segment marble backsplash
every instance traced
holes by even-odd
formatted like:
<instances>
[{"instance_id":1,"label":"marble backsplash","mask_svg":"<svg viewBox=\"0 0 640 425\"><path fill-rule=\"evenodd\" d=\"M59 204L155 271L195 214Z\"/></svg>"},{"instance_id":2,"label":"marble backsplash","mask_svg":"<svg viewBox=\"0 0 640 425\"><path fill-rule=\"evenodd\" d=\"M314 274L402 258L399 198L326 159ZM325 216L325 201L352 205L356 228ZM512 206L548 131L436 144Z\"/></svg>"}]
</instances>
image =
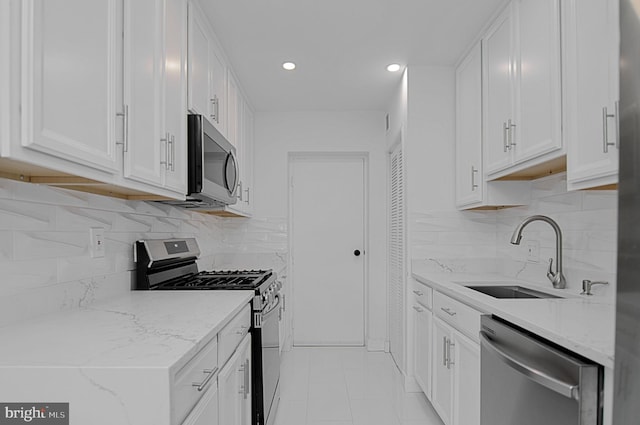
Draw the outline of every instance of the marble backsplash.
<instances>
[{"instance_id":1,"label":"marble backsplash","mask_svg":"<svg viewBox=\"0 0 640 425\"><path fill-rule=\"evenodd\" d=\"M285 218L261 219L224 218L190 211L152 202L130 201L9 180L0 179L0 309L0 326L47 313L86 306L97 300L113 297L130 290L133 270L133 242L139 239L183 237L196 237L202 253L198 263L200 269L227 268L272 268L286 276L287 239ZM92 226L104 228L106 255L102 258L91 258L89 251L89 230Z\"/></svg>"},{"instance_id":2,"label":"marble backsplash","mask_svg":"<svg viewBox=\"0 0 640 425\"><path fill-rule=\"evenodd\" d=\"M594 286L594 294L609 297L614 297L617 254L617 190L607 190L566 192L566 174L559 174L534 181L532 187L532 201L530 205L493 211L448 211L421 213L411 213L410 218L410 235L411 259L429 265L435 271L477 272L496 273L533 282L545 286L551 285L545 276L549 258L555 257L555 234L547 223L533 222L524 229L522 243L517 247L509 243L513 231L524 218L536 214L546 215L557 221L563 232L563 247L564 269L568 281L567 288L573 292L580 292L582 279L610 281L610 286ZM532 261L527 259L529 241L539 244L539 261Z\"/></svg>"}]
</instances>

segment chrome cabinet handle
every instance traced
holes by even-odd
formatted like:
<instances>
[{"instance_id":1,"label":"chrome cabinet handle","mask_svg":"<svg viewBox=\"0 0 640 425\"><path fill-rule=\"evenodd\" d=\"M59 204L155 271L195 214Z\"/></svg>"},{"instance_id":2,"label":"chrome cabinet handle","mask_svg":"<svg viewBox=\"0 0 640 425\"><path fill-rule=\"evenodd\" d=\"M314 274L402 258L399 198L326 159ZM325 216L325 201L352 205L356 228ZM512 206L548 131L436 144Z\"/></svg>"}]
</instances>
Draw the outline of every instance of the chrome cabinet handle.
<instances>
[{"instance_id":1,"label":"chrome cabinet handle","mask_svg":"<svg viewBox=\"0 0 640 425\"><path fill-rule=\"evenodd\" d=\"M160 140L161 142L165 142L164 146L165 152L165 159L160 161L160 164L165 166L165 169L169 170L169 152L170 134L168 131L165 135L165 138L161 138Z\"/></svg>"},{"instance_id":2,"label":"chrome cabinet handle","mask_svg":"<svg viewBox=\"0 0 640 425\"><path fill-rule=\"evenodd\" d=\"M245 364L244 371L245 371L244 378L244 399L247 399L250 391L249 392L250 384L250 369L249 364L250 360L248 358L245 360Z\"/></svg>"},{"instance_id":3,"label":"chrome cabinet handle","mask_svg":"<svg viewBox=\"0 0 640 425\"><path fill-rule=\"evenodd\" d=\"M448 308L441 307L441 310L445 312L446 313L451 316L455 316L456 314L456 312L451 310L452 309Z\"/></svg>"},{"instance_id":4,"label":"chrome cabinet handle","mask_svg":"<svg viewBox=\"0 0 640 425\"><path fill-rule=\"evenodd\" d=\"M603 118L603 152L608 153L609 146L616 146L616 143L608 141L608 118L616 118L616 115L608 113L608 109L605 105L603 108L602 120Z\"/></svg>"},{"instance_id":5,"label":"chrome cabinet handle","mask_svg":"<svg viewBox=\"0 0 640 425\"><path fill-rule=\"evenodd\" d=\"M616 132L615 145L617 149L620 149L620 124L619 105L619 100L615 102L615 128Z\"/></svg>"},{"instance_id":6,"label":"chrome cabinet handle","mask_svg":"<svg viewBox=\"0 0 640 425\"><path fill-rule=\"evenodd\" d=\"M218 367L213 368L215 369L207 369L203 370L203 373L208 375L204 380L202 383L193 383L192 386L197 388L199 392L203 391L203 390L212 379L216 376L218 371Z\"/></svg>"},{"instance_id":7,"label":"chrome cabinet handle","mask_svg":"<svg viewBox=\"0 0 640 425\"><path fill-rule=\"evenodd\" d=\"M245 190L246 194L246 199L245 201L248 205L250 202L250 187L247 187Z\"/></svg>"},{"instance_id":8,"label":"chrome cabinet handle","mask_svg":"<svg viewBox=\"0 0 640 425\"><path fill-rule=\"evenodd\" d=\"M175 136L171 134L168 143L168 154L169 162L168 167L169 167L171 171L175 171Z\"/></svg>"},{"instance_id":9,"label":"chrome cabinet handle","mask_svg":"<svg viewBox=\"0 0 640 425\"><path fill-rule=\"evenodd\" d=\"M511 119L508 120L509 136L509 149L510 149L516 145L515 141L514 130L516 126L512 121Z\"/></svg>"},{"instance_id":10,"label":"chrome cabinet handle","mask_svg":"<svg viewBox=\"0 0 640 425\"><path fill-rule=\"evenodd\" d=\"M414 304L413 309L419 313L423 312L425 310L421 308L422 307L416 306Z\"/></svg>"},{"instance_id":11,"label":"chrome cabinet handle","mask_svg":"<svg viewBox=\"0 0 640 425\"><path fill-rule=\"evenodd\" d=\"M422 296L425 294L422 291L416 290L411 291L416 295L418 296Z\"/></svg>"},{"instance_id":12,"label":"chrome cabinet handle","mask_svg":"<svg viewBox=\"0 0 640 425\"><path fill-rule=\"evenodd\" d=\"M241 201L243 201L243 196L242 181L239 181L238 184L238 193L235 197Z\"/></svg>"},{"instance_id":13,"label":"chrome cabinet handle","mask_svg":"<svg viewBox=\"0 0 640 425\"><path fill-rule=\"evenodd\" d=\"M123 117L123 142L116 142L116 144L122 144L123 146L123 150L124 152L128 152L128 128L129 124L128 111L128 105L124 104L123 107L123 112L119 112L115 115Z\"/></svg>"},{"instance_id":14,"label":"chrome cabinet handle","mask_svg":"<svg viewBox=\"0 0 640 425\"><path fill-rule=\"evenodd\" d=\"M211 100L213 108L213 113L211 114L211 118L219 124L219 99L216 94Z\"/></svg>"},{"instance_id":15,"label":"chrome cabinet handle","mask_svg":"<svg viewBox=\"0 0 640 425\"><path fill-rule=\"evenodd\" d=\"M509 127L506 122L503 122L503 151L507 153L510 148L510 146L507 139L507 132L509 131Z\"/></svg>"},{"instance_id":16,"label":"chrome cabinet handle","mask_svg":"<svg viewBox=\"0 0 640 425\"><path fill-rule=\"evenodd\" d=\"M455 362L451 360L451 348L452 346L455 347L455 343L454 343L449 339L447 339L447 369L450 369L452 364L453 366L455 363Z\"/></svg>"},{"instance_id":17,"label":"chrome cabinet handle","mask_svg":"<svg viewBox=\"0 0 640 425\"><path fill-rule=\"evenodd\" d=\"M217 95L214 95L214 97L210 99L210 100L212 104L212 108L213 110L211 115L210 113L211 118L218 123L219 123L218 111L219 109L218 103L218 99Z\"/></svg>"},{"instance_id":18,"label":"chrome cabinet handle","mask_svg":"<svg viewBox=\"0 0 640 425\"><path fill-rule=\"evenodd\" d=\"M446 336L444 336L443 339L443 366L447 366L448 359L447 358L447 340L448 340Z\"/></svg>"},{"instance_id":19,"label":"chrome cabinet handle","mask_svg":"<svg viewBox=\"0 0 640 425\"><path fill-rule=\"evenodd\" d=\"M474 191L478 186L475 182L475 173L479 172L478 171L478 169L476 169L472 164L471 169L471 190Z\"/></svg>"}]
</instances>

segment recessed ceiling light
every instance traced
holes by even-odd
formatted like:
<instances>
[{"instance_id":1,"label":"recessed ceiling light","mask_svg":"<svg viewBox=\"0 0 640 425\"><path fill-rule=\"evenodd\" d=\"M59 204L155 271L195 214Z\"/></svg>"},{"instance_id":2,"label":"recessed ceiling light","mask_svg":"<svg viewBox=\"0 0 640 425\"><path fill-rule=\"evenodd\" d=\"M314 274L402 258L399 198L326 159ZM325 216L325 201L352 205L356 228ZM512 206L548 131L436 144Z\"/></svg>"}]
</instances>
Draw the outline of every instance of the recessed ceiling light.
<instances>
[{"instance_id":1,"label":"recessed ceiling light","mask_svg":"<svg viewBox=\"0 0 640 425\"><path fill-rule=\"evenodd\" d=\"M386 69L390 72L396 72L400 70L401 68L401 66L399 64L395 63L393 64L388 65Z\"/></svg>"},{"instance_id":2,"label":"recessed ceiling light","mask_svg":"<svg viewBox=\"0 0 640 425\"><path fill-rule=\"evenodd\" d=\"M285 70L290 71L294 70L296 68L296 64L292 62L284 62L282 65L282 66Z\"/></svg>"}]
</instances>

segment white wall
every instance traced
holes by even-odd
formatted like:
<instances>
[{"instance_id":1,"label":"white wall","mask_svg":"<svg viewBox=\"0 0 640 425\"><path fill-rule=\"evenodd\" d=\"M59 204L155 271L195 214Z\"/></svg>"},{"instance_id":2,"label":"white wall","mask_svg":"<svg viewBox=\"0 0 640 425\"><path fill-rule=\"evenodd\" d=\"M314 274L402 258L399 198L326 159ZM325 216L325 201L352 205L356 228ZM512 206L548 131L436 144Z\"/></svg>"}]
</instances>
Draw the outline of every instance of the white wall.
<instances>
[{"instance_id":1,"label":"white wall","mask_svg":"<svg viewBox=\"0 0 640 425\"><path fill-rule=\"evenodd\" d=\"M257 112L255 118L255 217L275 219L288 217L288 153L293 152L363 152L368 154L369 170L369 237L368 262L369 286L367 343L371 349L381 349L386 339L386 213L387 161L385 140L384 113L372 111L312 111L308 112Z\"/></svg>"}]
</instances>

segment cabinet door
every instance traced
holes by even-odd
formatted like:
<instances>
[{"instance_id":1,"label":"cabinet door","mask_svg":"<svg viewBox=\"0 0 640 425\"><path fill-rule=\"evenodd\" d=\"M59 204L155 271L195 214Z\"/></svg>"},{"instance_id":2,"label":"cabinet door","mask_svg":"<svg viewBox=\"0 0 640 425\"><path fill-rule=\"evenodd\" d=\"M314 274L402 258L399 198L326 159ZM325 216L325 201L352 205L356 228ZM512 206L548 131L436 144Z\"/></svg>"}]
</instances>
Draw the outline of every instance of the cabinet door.
<instances>
[{"instance_id":1,"label":"cabinet door","mask_svg":"<svg viewBox=\"0 0 640 425\"><path fill-rule=\"evenodd\" d=\"M54 2L46 0L23 0L22 5L23 26L22 31L23 86L22 97L22 145L26 147L90 167L110 172L118 172L115 126L116 122L117 68L116 61L119 17L117 12L118 0L91 2L84 0L62 0Z\"/></svg>"},{"instance_id":2,"label":"cabinet door","mask_svg":"<svg viewBox=\"0 0 640 425\"><path fill-rule=\"evenodd\" d=\"M462 206L483 201L483 196L482 137L482 61L481 46L479 42L456 70L456 202L458 206Z\"/></svg>"},{"instance_id":3,"label":"cabinet door","mask_svg":"<svg viewBox=\"0 0 640 425\"><path fill-rule=\"evenodd\" d=\"M480 349L478 344L456 331L452 332L454 337L452 352L454 353L453 378L454 395L453 400L453 421L454 425L480 425Z\"/></svg>"},{"instance_id":4,"label":"cabinet door","mask_svg":"<svg viewBox=\"0 0 640 425\"><path fill-rule=\"evenodd\" d=\"M211 50L210 41L207 26L203 20L201 11L195 6L193 2L189 2L188 9L188 78L188 107L190 112L202 115L210 119L213 112L213 107L210 95L210 82L209 57Z\"/></svg>"},{"instance_id":5,"label":"cabinet door","mask_svg":"<svg viewBox=\"0 0 640 425\"><path fill-rule=\"evenodd\" d=\"M221 424L228 425L251 425L251 387L250 338L250 334L248 334L221 371L218 378L220 395L219 396L219 420Z\"/></svg>"},{"instance_id":6,"label":"cabinet door","mask_svg":"<svg viewBox=\"0 0 640 425\"><path fill-rule=\"evenodd\" d=\"M216 48L213 42L210 42L209 61L210 100L212 103L212 110L210 117L213 124L223 135L226 135L227 115L227 97L226 93L227 87L227 71L225 63Z\"/></svg>"},{"instance_id":7,"label":"cabinet door","mask_svg":"<svg viewBox=\"0 0 640 425\"><path fill-rule=\"evenodd\" d=\"M124 177L156 186L162 186L166 157L166 134L162 130L162 87L163 69L162 65L163 51L163 0L125 0L124 61L124 96L127 118L124 159Z\"/></svg>"},{"instance_id":8,"label":"cabinet door","mask_svg":"<svg viewBox=\"0 0 640 425\"><path fill-rule=\"evenodd\" d=\"M168 150L168 161L165 182L165 186L181 194L186 194L187 178L187 131L186 126L187 114L185 90L186 84L187 22L187 5L186 0L165 0L164 75L164 124L165 132L169 133Z\"/></svg>"},{"instance_id":9,"label":"cabinet door","mask_svg":"<svg viewBox=\"0 0 640 425\"><path fill-rule=\"evenodd\" d=\"M10 137L11 132L10 125L10 115L11 83L10 79L11 33L12 28L11 21L11 2L7 1L0 1L0 93L4 93L0 98L0 156L8 155L9 151Z\"/></svg>"},{"instance_id":10,"label":"cabinet door","mask_svg":"<svg viewBox=\"0 0 640 425\"><path fill-rule=\"evenodd\" d=\"M242 139L243 151L243 163L241 172L242 172L244 176L243 193L242 198L245 205L245 211L250 215L253 211L253 202L254 196L253 192L254 186L253 172L254 166L254 118L253 113L245 101L242 117L242 121L243 135Z\"/></svg>"},{"instance_id":11,"label":"cabinet door","mask_svg":"<svg viewBox=\"0 0 640 425\"><path fill-rule=\"evenodd\" d=\"M250 335L245 336L245 343L240 346L242 353L241 357L244 365L243 370L243 376L242 374L243 381L241 385L242 394L240 394L241 400L241 419L240 423L243 425L252 425L252 380L252 370L253 368L251 360L251 350Z\"/></svg>"},{"instance_id":12,"label":"cabinet door","mask_svg":"<svg viewBox=\"0 0 640 425\"><path fill-rule=\"evenodd\" d=\"M618 2L614 0L568 0L563 11L563 37L564 41L563 62L565 104L564 117L567 144L567 174L568 186L582 189L599 185L616 183L618 170L617 119L616 103L618 99L619 30L618 13Z\"/></svg>"},{"instance_id":13,"label":"cabinet door","mask_svg":"<svg viewBox=\"0 0 640 425\"><path fill-rule=\"evenodd\" d=\"M239 134L239 127L241 123L240 115L241 113L241 101L237 81L231 72L228 72L227 81L227 139L239 150L239 142L238 138ZM238 156L241 157L240 153Z\"/></svg>"},{"instance_id":14,"label":"cabinet door","mask_svg":"<svg viewBox=\"0 0 640 425\"><path fill-rule=\"evenodd\" d=\"M433 317L433 373L432 394L431 401L433 406L440 416L445 425L451 425L453 402L452 404L453 390L453 374L451 368L453 360L448 357L451 352L449 341L451 341L451 328L437 317Z\"/></svg>"},{"instance_id":15,"label":"cabinet door","mask_svg":"<svg viewBox=\"0 0 640 425\"><path fill-rule=\"evenodd\" d=\"M415 333L414 342L415 351L414 360L415 362L414 367L416 380L429 400L432 398L431 394L432 390L431 373L432 361L432 313L423 306L417 305L414 308L414 325Z\"/></svg>"},{"instance_id":16,"label":"cabinet door","mask_svg":"<svg viewBox=\"0 0 640 425\"><path fill-rule=\"evenodd\" d=\"M220 424L219 420L219 416L218 395L219 397L217 382L214 382L209 388L182 424L183 425L216 425Z\"/></svg>"},{"instance_id":17,"label":"cabinet door","mask_svg":"<svg viewBox=\"0 0 640 425\"><path fill-rule=\"evenodd\" d=\"M514 4L517 11L517 24L518 56L516 61L517 85L517 114L515 121L515 130L512 134L513 149L515 154L515 162L522 162L562 148L561 115L560 20L559 0L517 0Z\"/></svg>"},{"instance_id":18,"label":"cabinet door","mask_svg":"<svg viewBox=\"0 0 640 425\"><path fill-rule=\"evenodd\" d=\"M494 23L482 41L483 63L483 108L485 112L484 123L484 151L486 158L484 164L485 172L490 173L508 167L511 163L511 157L507 126L514 117L512 110L513 101L512 96L514 62L512 55L513 49L512 38L512 7L510 4Z\"/></svg>"}]
</instances>

